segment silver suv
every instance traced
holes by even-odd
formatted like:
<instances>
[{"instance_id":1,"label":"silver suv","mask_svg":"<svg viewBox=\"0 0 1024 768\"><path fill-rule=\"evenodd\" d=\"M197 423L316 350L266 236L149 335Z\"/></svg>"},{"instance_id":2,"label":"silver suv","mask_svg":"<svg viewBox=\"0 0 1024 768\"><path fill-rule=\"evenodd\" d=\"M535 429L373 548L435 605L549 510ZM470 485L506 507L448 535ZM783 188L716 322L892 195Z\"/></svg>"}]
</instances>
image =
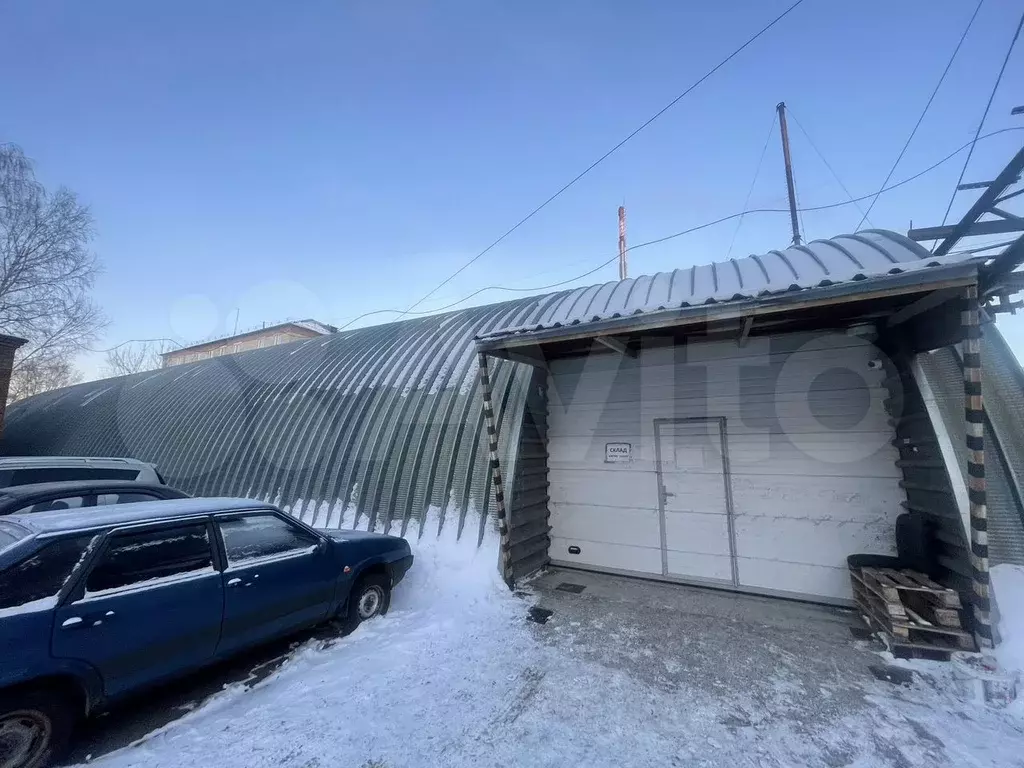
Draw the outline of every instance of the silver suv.
<instances>
[{"instance_id":1,"label":"silver suv","mask_svg":"<svg viewBox=\"0 0 1024 768\"><path fill-rule=\"evenodd\" d=\"M130 458L99 457L38 456L34 457L0 457L0 488L31 484L66 481L97 480L127 480L151 483L166 484L164 479L153 464Z\"/></svg>"}]
</instances>

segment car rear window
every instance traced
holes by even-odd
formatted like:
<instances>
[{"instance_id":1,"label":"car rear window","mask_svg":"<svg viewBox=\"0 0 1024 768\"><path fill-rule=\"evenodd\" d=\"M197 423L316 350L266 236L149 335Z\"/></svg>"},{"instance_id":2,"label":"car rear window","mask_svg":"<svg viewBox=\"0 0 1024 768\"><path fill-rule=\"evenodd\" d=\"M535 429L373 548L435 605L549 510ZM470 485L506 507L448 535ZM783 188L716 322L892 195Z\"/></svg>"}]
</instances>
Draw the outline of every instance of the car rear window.
<instances>
[{"instance_id":1,"label":"car rear window","mask_svg":"<svg viewBox=\"0 0 1024 768\"><path fill-rule=\"evenodd\" d=\"M138 469L126 469L91 467L85 466L80 467L68 466L66 467L46 467L17 469L13 471L9 485L13 486L42 483L83 480L136 480L140 474Z\"/></svg>"},{"instance_id":2,"label":"car rear window","mask_svg":"<svg viewBox=\"0 0 1024 768\"><path fill-rule=\"evenodd\" d=\"M28 535L28 531L21 527L10 523L0 521L0 550L2 550Z\"/></svg>"},{"instance_id":3,"label":"car rear window","mask_svg":"<svg viewBox=\"0 0 1024 768\"><path fill-rule=\"evenodd\" d=\"M86 535L52 542L24 560L0 573L0 610L18 608L56 597L78 563L84 555L94 536Z\"/></svg>"}]
</instances>

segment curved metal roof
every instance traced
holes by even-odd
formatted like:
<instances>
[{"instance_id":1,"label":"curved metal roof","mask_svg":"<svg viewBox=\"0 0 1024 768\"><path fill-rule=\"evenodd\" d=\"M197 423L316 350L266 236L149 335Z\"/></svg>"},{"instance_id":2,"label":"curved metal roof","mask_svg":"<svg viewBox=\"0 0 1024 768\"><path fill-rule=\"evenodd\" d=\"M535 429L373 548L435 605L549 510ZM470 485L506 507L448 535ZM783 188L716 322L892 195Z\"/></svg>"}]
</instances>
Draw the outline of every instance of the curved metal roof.
<instances>
[{"instance_id":1,"label":"curved metal roof","mask_svg":"<svg viewBox=\"0 0 1024 768\"><path fill-rule=\"evenodd\" d=\"M200 496L246 496L276 502L307 523L331 527L385 528L393 521L403 533L412 522L424 520L432 506L444 525L457 522L460 533L469 522L481 534L492 503L486 439L473 335L509 324L535 321L557 294L349 331L129 376L76 385L15 403L8 409L2 447L5 455L130 456L155 463L170 485ZM505 466L512 467L531 370L500 362L490 374Z\"/></svg>"},{"instance_id":2,"label":"curved metal roof","mask_svg":"<svg viewBox=\"0 0 1024 768\"><path fill-rule=\"evenodd\" d=\"M868 231L758 256L344 332L130 376L77 385L17 402L9 408L1 452L7 455L129 456L156 463L170 484L198 496L249 496L279 503L303 520L319 526L385 528L394 521L403 533L412 522L425 520L432 506L443 524L454 520L481 536L493 502L474 339L510 328L535 328L711 301L723 301L883 275L949 261L933 258L920 246L893 232ZM511 480L532 369L496 359L491 379L504 467Z\"/></svg>"},{"instance_id":3,"label":"curved metal roof","mask_svg":"<svg viewBox=\"0 0 1024 768\"><path fill-rule=\"evenodd\" d=\"M919 244L900 234L883 230L866 230L860 232L750 256L575 289L567 292L529 325L505 328L479 335L487 338L665 310L729 301L748 300L771 295L864 280L963 261L964 256L934 257Z\"/></svg>"}]
</instances>

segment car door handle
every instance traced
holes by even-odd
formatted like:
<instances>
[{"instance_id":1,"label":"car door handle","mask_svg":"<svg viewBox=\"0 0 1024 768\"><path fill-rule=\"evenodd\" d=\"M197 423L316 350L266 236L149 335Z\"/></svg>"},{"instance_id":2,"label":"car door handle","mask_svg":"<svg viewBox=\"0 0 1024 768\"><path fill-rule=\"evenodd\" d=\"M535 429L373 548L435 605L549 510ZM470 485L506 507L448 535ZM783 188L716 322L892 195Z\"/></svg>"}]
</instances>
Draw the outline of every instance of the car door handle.
<instances>
[{"instance_id":1,"label":"car door handle","mask_svg":"<svg viewBox=\"0 0 1024 768\"><path fill-rule=\"evenodd\" d=\"M114 610L107 610L101 617L98 613L85 616L73 616L69 617L62 622L61 628L66 629L76 629L101 626L104 622L104 619L109 619L116 615Z\"/></svg>"},{"instance_id":2,"label":"car door handle","mask_svg":"<svg viewBox=\"0 0 1024 768\"><path fill-rule=\"evenodd\" d=\"M253 581L244 581L239 577L235 577L227 580L227 587L249 587L253 586ZM253 574L251 579L257 579L259 575Z\"/></svg>"}]
</instances>

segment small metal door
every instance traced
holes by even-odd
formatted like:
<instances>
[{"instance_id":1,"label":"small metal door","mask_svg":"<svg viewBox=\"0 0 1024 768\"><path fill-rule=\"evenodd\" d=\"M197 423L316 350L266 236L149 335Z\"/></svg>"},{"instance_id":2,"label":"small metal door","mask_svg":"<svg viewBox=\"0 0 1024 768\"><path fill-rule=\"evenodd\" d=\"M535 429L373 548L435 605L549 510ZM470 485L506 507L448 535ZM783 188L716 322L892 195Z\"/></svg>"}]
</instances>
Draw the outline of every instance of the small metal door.
<instances>
[{"instance_id":1,"label":"small metal door","mask_svg":"<svg viewBox=\"0 0 1024 768\"><path fill-rule=\"evenodd\" d=\"M738 586L738 578L735 551L735 538L726 436L726 421L724 417L698 417L677 419L655 419L655 430L663 576L685 580Z\"/></svg>"}]
</instances>

